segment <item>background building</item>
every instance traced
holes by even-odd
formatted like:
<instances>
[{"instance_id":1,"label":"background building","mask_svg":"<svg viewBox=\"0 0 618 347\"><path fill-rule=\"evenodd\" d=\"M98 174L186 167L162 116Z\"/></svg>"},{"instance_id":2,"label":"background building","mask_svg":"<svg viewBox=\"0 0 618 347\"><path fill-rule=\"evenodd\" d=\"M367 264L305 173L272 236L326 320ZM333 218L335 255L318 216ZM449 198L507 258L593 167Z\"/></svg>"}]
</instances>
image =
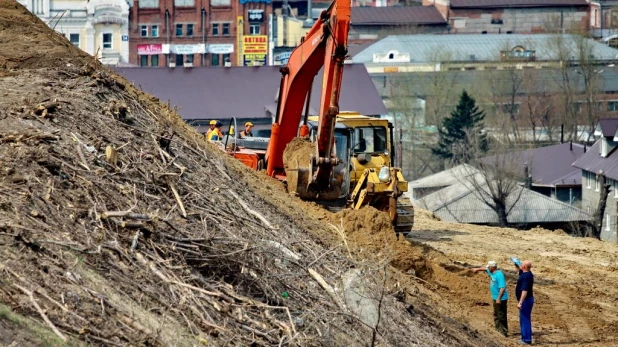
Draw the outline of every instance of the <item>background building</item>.
<instances>
[{"instance_id":1,"label":"background building","mask_svg":"<svg viewBox=\"0 0 618 347\"><path fill-rule=\"evenodd\" d=\"M131 63L141 66L156 67L160 66L177 67L243 65L250 65L267 62L269 23L271 11L270 0L247 1L217 0L135 0L131 12L130 36L131 48ZM249 52L247 58L243 52Z\"/></svg>"},{"instance_id":2,"label":"background building","mask_svg":"<svg viewBox=\"0 0 618 347\"><path fill-rule=\"evenodd\" d=\"M585 30L600 27L600 12L595 8L590 14L591 4L586 0L422 0L423 5L434 5L448 22L451 33L531 33L554 32L558 30Z\"/></svg>"},{"instance_id":3,"label":"background building","mask_svg":"<svg viewBox=\"0 0 618 347\"><path fill-rule=\"evenodd\" d=\"M128 33L129 23L129 4L124 0L20 0L19 2L50 26L63 35L75 45L89 54L96 56L106 65L118 65L129 62L129 37Z\"/></svg>"}]
</instances>

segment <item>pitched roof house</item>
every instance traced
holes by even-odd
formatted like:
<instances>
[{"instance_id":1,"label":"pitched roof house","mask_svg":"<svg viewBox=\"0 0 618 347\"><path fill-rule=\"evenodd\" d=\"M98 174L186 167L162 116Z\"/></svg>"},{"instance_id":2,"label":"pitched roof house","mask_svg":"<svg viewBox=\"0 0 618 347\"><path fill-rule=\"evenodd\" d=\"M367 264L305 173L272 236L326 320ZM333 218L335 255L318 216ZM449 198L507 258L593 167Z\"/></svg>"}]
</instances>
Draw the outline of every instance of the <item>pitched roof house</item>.
<instances>
[{"instance_id":1,"label":"pitched roof house","mask_svg":"<svg viewBox=\"0 0 618 347\"><path fill-rule=\"evenodd\" d=\"M568 204L572 204L576 201L581 199L581 176L579 170L571 165L575 161L585 153L585 146L575 143L564 143L560 144L512 152L505 155L506 159L514 163L514 167L519 169L528 174L531 179L531 190L559 200ZM496 160L496 156L489 156L482 159L483 162L490 165Z\"/></svg>"},{"instance_id":2,"label":"pitched roof house","mask_svg":"<svg viewBox=\"0 0 618 347\"><path fill-rule=\"evenodd\" d=\"M582 188L582 208L590 213L593 213L597 210L602 192L599 175L604 174L606 178L606 183L611 186L605 208L605 214L603 217L601 239L613 242L617 242L618 239L616 235L618 217L617 213L618 187L618 119L601 118L595 134L601 138L585 153L572 166L581 170Z\"/></svg>"},{"instance_id":3,"label":"pitched roof house","mask_svg":"<svg viewBox=\"0 0 618 347\"><path fill-rule=\"evenodd\" d=\"M415 206L430 210L444 221L464 223L493 225L498 224L498 215L486 202L489 190L489 185L497 184L470 165L461 165L450 169L409 183L411 191L408 195ZM507 201L507 205L510 210L507 219L510 226L525 228L540 225L549 228L569 228L572 223L586 223L591 218L589 214L575 207L551 198L518 185L510 195Z\"/></svg>"}]
</instances>

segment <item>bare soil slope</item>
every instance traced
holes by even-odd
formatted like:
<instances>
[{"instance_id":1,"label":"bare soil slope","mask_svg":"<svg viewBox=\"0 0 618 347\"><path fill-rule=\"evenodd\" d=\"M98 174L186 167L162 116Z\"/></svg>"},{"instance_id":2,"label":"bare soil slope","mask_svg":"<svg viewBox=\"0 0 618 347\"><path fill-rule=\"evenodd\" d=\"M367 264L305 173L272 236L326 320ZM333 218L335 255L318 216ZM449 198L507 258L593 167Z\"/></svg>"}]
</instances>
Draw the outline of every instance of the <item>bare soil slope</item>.
<instances>
[{"instance_id":1,"label":"bare soil slope","mask_svg":"<svg viewBox=\"0 0 618 347\"><path fill-rule=\"evenodd\" d=\"M533 333L535 342L542 345L579 346L618 346L618 245L587 238L573 238L562 232L553 232L538 228L526 231L446 223L419 217L412 239L425 247L424 256L433 266L432 282L447 301L449 314L460 320L469 322L477 330L491 329L491 307L485 306L488 302L488 284L485 274L472 274L468 268L472 266L481 266L489 260L497 261L507 276L509 294L514 296L517 274L508 257L512 256L532 260L535 277L535 305L533 311ZM519 328L516 304L516 300L509 300L509 324L511 333L517 333Z\"/></svg>"}]
</instances>

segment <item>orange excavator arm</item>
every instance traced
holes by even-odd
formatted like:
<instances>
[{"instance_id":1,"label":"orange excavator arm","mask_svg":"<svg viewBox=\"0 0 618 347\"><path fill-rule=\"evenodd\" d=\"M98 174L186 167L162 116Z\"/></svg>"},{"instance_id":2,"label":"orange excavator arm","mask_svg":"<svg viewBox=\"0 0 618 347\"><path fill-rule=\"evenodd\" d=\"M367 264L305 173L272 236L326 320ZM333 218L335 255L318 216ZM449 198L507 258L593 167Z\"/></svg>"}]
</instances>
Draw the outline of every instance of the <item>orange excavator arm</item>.
<instances>
[{"instance_id":1,"label":"orange excavator arm","mask_svg":"<svg viewBox=\"0 0 618 347\"><path fill-rule=\"evenodd\" d=\"M333 153L334 137L336 118L339 111L338 105L345 58L347 54L347 41L350 24L351 0L336 0L322 13L320 18L301 41L300 45L293 50L286 66L281 68L282 75L277 108L276 122L272 126L271 137L266 155L268 176L285 176L283 158L283 154L286 146L298 133L303 107L311 89L314 76L324 67L316 146L315 162L317 169L312 182L320 189L328 189L329 179L333 166L337 164L337 158Z\"/></svg>"}]
</instances>

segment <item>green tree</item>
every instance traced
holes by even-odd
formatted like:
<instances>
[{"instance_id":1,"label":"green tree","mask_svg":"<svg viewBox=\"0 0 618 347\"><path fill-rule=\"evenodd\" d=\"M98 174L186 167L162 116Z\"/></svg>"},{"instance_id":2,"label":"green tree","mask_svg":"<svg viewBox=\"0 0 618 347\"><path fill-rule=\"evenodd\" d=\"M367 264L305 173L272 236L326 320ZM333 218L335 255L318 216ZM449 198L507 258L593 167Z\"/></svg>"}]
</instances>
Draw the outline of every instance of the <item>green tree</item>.
<instances>
[{"instance_id":1,"label":"green tree","mask_svg":"<svg viewBox=\"0 0 618 347\"><path fill-rule=\"evenodd\" d=\"M442 159L449 160L452 165L467 163L471 160L472 156L487 152L488 146L487 138L486 134L482 133L485 112L479 109L474 98L469 95L466 90L463 90L459 103L454 111L447 117L442 120L442 125L439 129L439 141L436 147L432 148L432 153L436 156Z\"/></svg>"}]
</instances>

